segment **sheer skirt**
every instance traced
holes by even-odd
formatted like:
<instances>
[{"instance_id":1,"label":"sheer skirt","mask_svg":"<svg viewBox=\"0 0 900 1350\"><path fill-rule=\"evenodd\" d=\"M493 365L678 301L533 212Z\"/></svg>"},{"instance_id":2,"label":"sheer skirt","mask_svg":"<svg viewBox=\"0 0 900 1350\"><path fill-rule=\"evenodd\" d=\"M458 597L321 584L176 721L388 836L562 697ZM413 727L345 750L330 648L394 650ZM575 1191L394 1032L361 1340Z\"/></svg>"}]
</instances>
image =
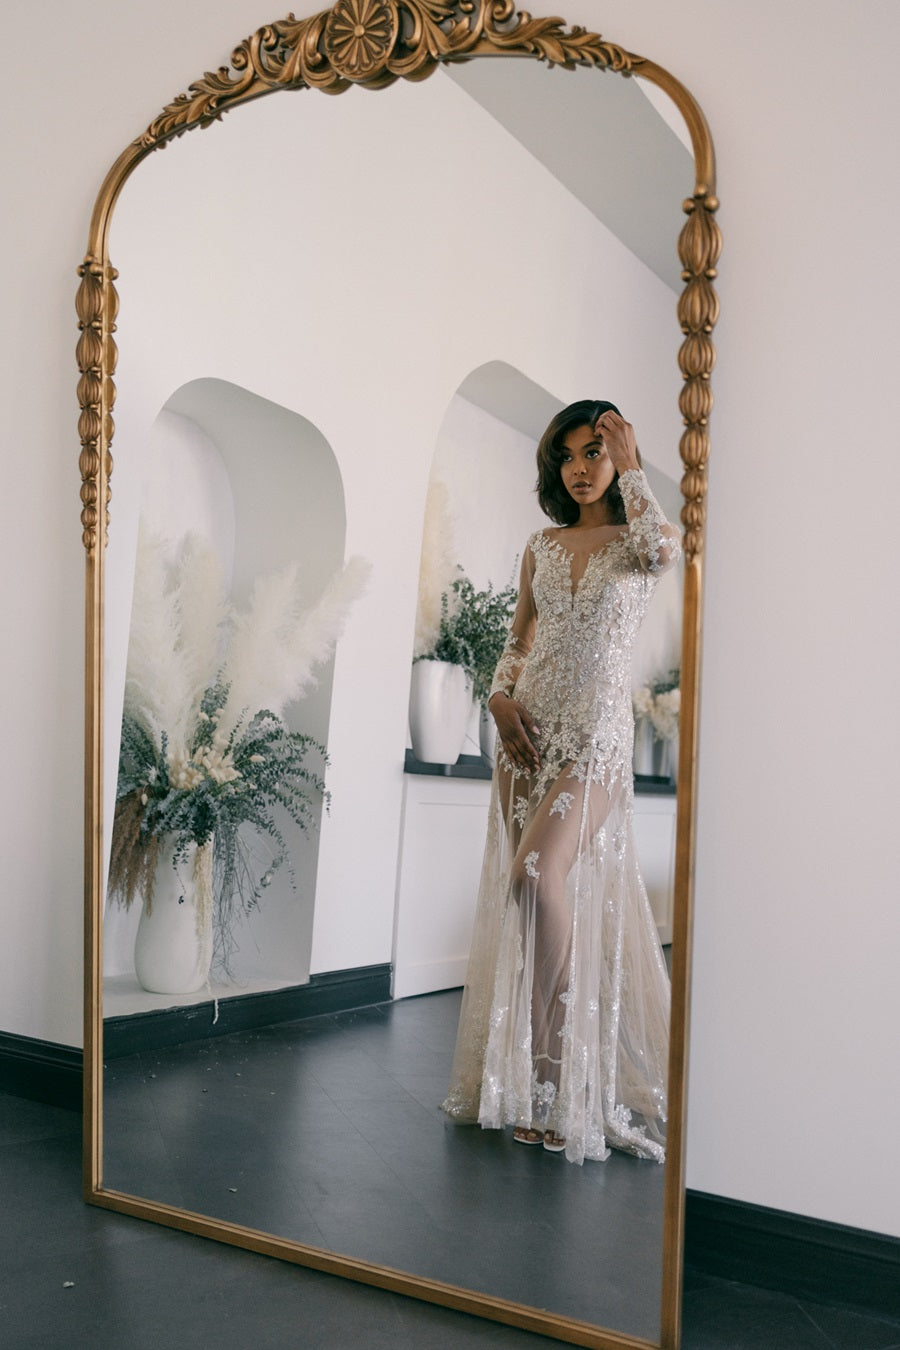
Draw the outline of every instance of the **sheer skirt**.
<instances>
[{"instance_id":1,"label":"sheer skirt","mask_svg":"<svg viewBox=\"0 0 900 1350\"><path fill-rule=\"evenodd\" d=\"M492 1128L515 1125L552 1129L565 1138L568 1160L606 1159L610 1147L664 1161L669 1010L669 982L655 924L637 866L632 829L633 803L631 778L608 781L595 763L565 765L540 797L530 779L499 764L495 772L485 857L450 1090L443 1107L453 1118Z\"/></svg>"}]
</instances>

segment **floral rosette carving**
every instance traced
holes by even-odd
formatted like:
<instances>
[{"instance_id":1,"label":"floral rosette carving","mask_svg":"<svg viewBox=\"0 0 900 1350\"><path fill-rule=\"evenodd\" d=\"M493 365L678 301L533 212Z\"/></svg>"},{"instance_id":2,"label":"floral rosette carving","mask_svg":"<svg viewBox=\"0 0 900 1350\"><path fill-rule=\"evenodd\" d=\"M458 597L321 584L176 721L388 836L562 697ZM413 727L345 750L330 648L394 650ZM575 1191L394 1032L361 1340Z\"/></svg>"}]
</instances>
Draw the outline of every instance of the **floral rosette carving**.
<instances>
[{"instance_id":1,"label":"floral rosette carving","mask_svg":"<svg viewBox=\"0 0 900 1350\"><path fill-rule=\"evenodd\" d=\"M352 81L368 80L378 75L385 67L394 50L399 28L399 19L396 6L383 0L337 0L326 21L323 35L325 47L333 68L337 74Z\"/></svg>"}]
</instances>

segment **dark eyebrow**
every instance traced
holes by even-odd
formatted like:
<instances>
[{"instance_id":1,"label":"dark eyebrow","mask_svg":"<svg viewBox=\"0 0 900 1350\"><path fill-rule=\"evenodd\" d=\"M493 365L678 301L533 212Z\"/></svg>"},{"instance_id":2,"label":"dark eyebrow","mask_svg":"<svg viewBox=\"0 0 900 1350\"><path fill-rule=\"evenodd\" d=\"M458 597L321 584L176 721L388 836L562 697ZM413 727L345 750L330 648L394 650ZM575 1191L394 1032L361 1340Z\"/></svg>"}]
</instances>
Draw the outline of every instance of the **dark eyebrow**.
<instances>
[{"instance_id":1,"label":"dark eyebrow","mask_svg":"<svg viewBox=\"0 0 900 1350\"><path fill-rule=\"evenodd\" d=\"M586 450L595 447L602 447L602 440L599 438L589 440L580 449ZM572 453L572 449L564 444L563 443L562 450L563 453Z\"/></svg>"}]
</instances>

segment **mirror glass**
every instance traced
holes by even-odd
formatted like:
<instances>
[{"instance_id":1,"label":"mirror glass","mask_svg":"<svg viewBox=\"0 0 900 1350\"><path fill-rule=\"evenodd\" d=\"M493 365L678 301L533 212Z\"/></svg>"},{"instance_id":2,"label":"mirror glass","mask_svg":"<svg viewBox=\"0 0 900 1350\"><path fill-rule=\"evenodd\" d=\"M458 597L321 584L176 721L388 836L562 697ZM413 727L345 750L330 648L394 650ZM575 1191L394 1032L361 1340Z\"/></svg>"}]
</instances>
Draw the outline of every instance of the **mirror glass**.
<instances>
[{"instance_id":1,"label":"mirror glass","mask_svg":"<svg viewBox=\"0 0 900 1350\"><path fill-rule=\"evenodd\" d=\"M192 993L147 992L134 973L140 906L104 905L104 1187L655 1340L659 1334L664 1167L621 1154L582 1167L512 1144L510 1132L454 1126L439 1110L448 1080L478 878L489 790L473 711L461 765L451 773L414 762L407 728L410 675L429 484L443 483L454 556L478 589L507 586L529 533L546 523L533 496L535 442L554 411L577 398L610 398L634 424L652 488L671 521L680 511L677 236L694 171L678 112L643 82L591 70L562 71L530 61L486 59L441 68L425 82L325 98L314 92L261 100L148 158L124 188L112 228L111 256L121 275L113 511L108 552L105 693L107 859L111 843L130 635L187 560L216 558L224 591L241 615L255 614L254 583L296 563L294 601L304 611L317 605L347 558L363 558L368 576L353 590L336 650L316 665L317 685L287 709L289 726L327 747L330 810L314 795L309 830L277 817L295 871L276 865L283 849L270 835L244 839L259 901L237 915L208 981ZM635 816L639 853L662 942L670 942L676 794L667 744L641 746ZM660 583L635 661L636 688L679 668L680 575ZM160 707L185 675L159 660ZM159 656L161 628L140 639Z\"/></svg>"}]
</instances>

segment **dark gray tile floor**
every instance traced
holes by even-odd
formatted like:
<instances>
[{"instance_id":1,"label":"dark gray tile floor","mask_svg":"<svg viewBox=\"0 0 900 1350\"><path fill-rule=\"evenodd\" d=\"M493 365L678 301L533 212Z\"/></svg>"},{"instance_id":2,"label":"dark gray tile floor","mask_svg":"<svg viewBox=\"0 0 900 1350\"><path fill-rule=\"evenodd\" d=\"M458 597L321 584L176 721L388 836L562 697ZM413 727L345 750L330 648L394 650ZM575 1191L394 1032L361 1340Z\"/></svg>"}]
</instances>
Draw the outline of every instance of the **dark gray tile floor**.
<instances>
[{"instance_id":1,"label":"dark gray tile floor","mask_svg":"<svg viewBox=\"0 0 900 1350\"><path fill-rule=\"evenodd\" d=\"M231 1221L329 1250L651 1338L658 1339L664 1168L617 1153L604 1164L570 1165L561 1157L513 1143L511 1132L455 1126L439 1109L448 1084L459 1009L459 990L112 1060L105 1071L104 1183L109 1187Z\"/></svg>"},{"instance_id":2,"label":"dark gray tile floor","mask_svg":"<svg viewBox=\"0 0 900 1350\"><path fill-rule=\"evenodd\" d=\"M77 1113L0 1094L0 1193L4 1202L0 1234L0 1344L7 1350L178 1350L185 1346L223 1350L338 1349L357 1346L364 1350L526 1350L558 1342L300 1268L84 1205L80 1198L80 1119ZM685 1283L684 1348L690 1350L900 1350L900 1324L688 1272ZM524 1168L558 1159L532 1159L531 1151L520 1149ZM112 1128L126 1132L125 1112Z\"/></svg>"}]
</instances>

